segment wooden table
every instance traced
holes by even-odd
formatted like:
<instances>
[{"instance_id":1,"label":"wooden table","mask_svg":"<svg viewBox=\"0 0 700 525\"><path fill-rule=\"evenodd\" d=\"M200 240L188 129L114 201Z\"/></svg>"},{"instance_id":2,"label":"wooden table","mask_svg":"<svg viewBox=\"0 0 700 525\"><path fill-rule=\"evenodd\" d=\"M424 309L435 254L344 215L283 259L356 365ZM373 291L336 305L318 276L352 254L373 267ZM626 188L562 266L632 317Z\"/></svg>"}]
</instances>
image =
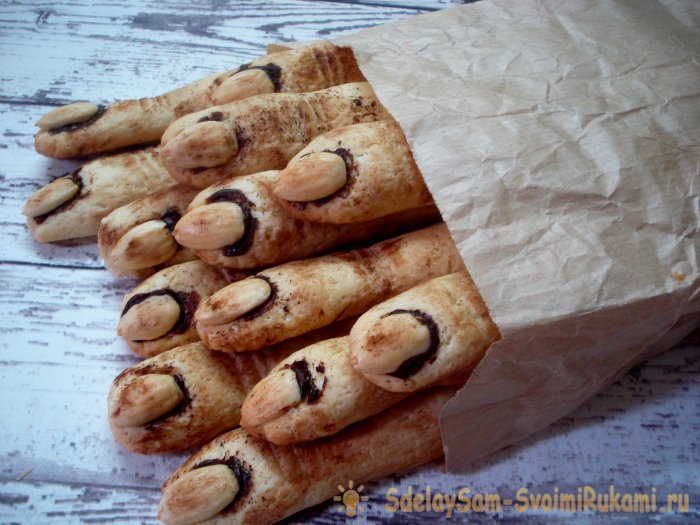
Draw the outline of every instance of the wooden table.
<instances>
[{"instance_id":1,"label":"wooden table","mask_svg":"<svg viewBox=\"0 0 700 525\"><path fill-rule=\"evenodd\" d=\"M93 238L47 245L33 242L19 213L28 195L52 178L71 170L77 163L42 158L33 151L34 122L54 106L81 99L104 103L119 99L154 95L216 71L228 69L262 54L267 43L327 38L445 6L449 1L394 2L254 1L230 0L211 2L147 1L83 3L75 1L0 4L0 126L4 139L0 145L1 248L0 259L2 394L0 442L0 523L153 523L161 482L183 461L184 455L148 457L127 453L113 442L106 420L106 394L113 377L137 360L115 335L119 302L135 281L114 279L104 270ZM357 520L416 523L429 519L425 514L403 513L395 517L384 508L386 491L394 486L450 492L466 486L474 493L497 493L509 499L523 486L533 493L574 492L585 484L605 492L612 483L621 492L649 492L655 486L660 507L668 493L689 493L690 515L675 514L670 521L700 520L700 386L698 346L685 345L647 363L555 425L519 444L481 461L466 475L447 475L436 465L366 485L369 500ZM325 523L345 520L333 501L295 517L295 521ZM503 507L497 516L520 521L543 522L561 515ZM495 514L488 512L454 517L490 522ZM633 514L625 517L634 523L652 518ZM580 521L591 515L578 514Z\"/></svg>"}]
</instances>

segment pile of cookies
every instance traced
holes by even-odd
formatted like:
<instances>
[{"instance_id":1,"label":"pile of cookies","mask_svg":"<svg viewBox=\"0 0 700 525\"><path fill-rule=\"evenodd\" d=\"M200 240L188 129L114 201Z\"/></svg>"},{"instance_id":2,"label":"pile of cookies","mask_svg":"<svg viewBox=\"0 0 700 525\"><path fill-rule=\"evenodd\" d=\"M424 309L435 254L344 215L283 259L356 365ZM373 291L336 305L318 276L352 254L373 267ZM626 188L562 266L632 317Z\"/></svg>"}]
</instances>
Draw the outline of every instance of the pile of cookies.
<instances>
[{"instance_id":1,"label":"pile of cookies","mask_svg":"<svg viewBox=\"0 0 700 525\"><path fill-rule=\"evenodd\" d=\"M104 107L82 102L58 108L39 120L36 150L58 159L120 151L93 158L73 173L53 181L30 197L23 212L37 241L45 242L97 234L101 254L110 273L144 279L123 301L117 332L144 361L122 372L110 387L108 416L115 439L130 451L147 454L171 452L204 445L164 483L159 518L167 523L270 523L334 496L338 485L353 480L358 483L424 463L443 455L437 419L442 406L465 380L499 334L426 188L401 129L382 106L362 76L350 50L324 42L270 54L234 70L215 75L154 98L120 102Z\"/></svg>"}]
</instances>

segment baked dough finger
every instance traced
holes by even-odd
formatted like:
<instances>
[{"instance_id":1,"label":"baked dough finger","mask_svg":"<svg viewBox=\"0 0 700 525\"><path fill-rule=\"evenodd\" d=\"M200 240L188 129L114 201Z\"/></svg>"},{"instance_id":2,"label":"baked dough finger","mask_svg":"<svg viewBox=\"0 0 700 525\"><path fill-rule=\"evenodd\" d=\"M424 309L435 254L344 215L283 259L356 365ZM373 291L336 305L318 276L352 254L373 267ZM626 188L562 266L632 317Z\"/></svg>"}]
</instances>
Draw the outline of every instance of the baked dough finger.
<instances>
[{"instance_id":1,"label":"baked dough finger","mask_svg":"<svg viewBox=\"0 0 700 525\"><path fill-rule=\"evenodd\" d=\"M367 381L361 373L355 371L350 363L350 348L347 336L319 342L296 352L279 362L248 394L241 409L241 426L252 435L279 445L288 445L332 435L351 424L379 413L407 397L410 393L390 392Z\"/></svg>"},{"instance_id":2,"label":"baked dough finger","mask_svg":"<svg viewBox=\"0 0 700 525\"><path fill-rule=\"evenodd\" d=\"M350 360L349 341L347 336L319 342L295 352L276 365L267 376L254 386L248 394L242 406L240 425L253 435L279 445L285 445L308 441L332 435L351 424L379 413L412 394L411 392L391 392L375 385L353 368ZM465 382L471 370L466 370L447 379L441 384L460 385Z\"/></svg>"},{"instance_id":3,"label":"baked dough finger","mask_svg":"<svg viewBox=\"0 0 700 525\"><path fill-rule=\"evenodd\" d=\"M221 268L215 268L199 260L174 265L164 269L149 277L125 296L121 308L121 313L117 333L124 338L132 351L141 357L151 357L167 350L199 340L194 323L194 313L199 304L221 288L246 276L246 272Z\"/></svg>"},{"instance_id":4,"label":"baked dough finger","mask_svg":"<svg viewBox=\"0 0 700 525\"><path fill-rule=\"evenodd\" d=\"M171 176L182 183L204 188L232 177L268 170L284 168L291 158L316 136L329 130L356 123L388 119L388 114L378 101L369 84L361 82L341 85L310 93L260 95L228 104L218 106L182 117L168 127L161 139L161 160Z\"/></svg>"},{"instance_id":5,"label":"baked dough finger","mask_svg":"<svg viewBox=\"0 0 700 525\"><path fill-rule=\"evenodd\" d=\"M312 440L334 434L352 423L365 419L382 411L411 394L390 392L374 385L353 369L349 357L349 342L347 336L322 341L294 353L276 365L269 374L253 387L242 405L240 425L252 435L279 445L285 445Z\"/></svg>"},{"instance_id":6,"label":"baked dough finger","mask_svg":"<svg viewBox=\"0 0 700 525\"><path fill-rule=\"evenodd\" d=\"M370 381L385 389L396 392L409 392L434 384L463 369L473 367L479 362L490 345L501 338L498 329L491 319L487 308L469 274L463 271L430 280L375 306L360 317L352 329L350 339L353 366Z\"/></svg>"},{"instance_id":7,"label":"baked dough finger","mask_svg":"<svg viewBox=\"0 0 700 525\"><path fill-rule=\"evenodd\" d=\"M345 225L322 224L292 219L286 215L270 192L267 183L277 172L261 172L212 186L198 194L191 202L188 213L179 220L174 229L174 235L179 244L192 249L201 259L212 265L244 269L262 267L311 256L336 248L341 245L362 242L377 236L387 236L400 231L434 222L439 216L436 208L432 206L414 209L364 223Z\"/></svg>"},{"instance_id":8,"label":"baked dough finger","mask_svg":"<svg viewBox=\"0 0 700 525\"><path fill-rule=\"evenodd\" d=\"M442 408L454 393L454 389L440 389L412 397L384 412L346 429L332 437L308 443L286 446L277 446L251 436L243 429L234 430L217 438L188 460L163 484L163 494L157 517L169 525L183 525L195 523L236 525L241 524L256 525L269 524L337 495L339 485L346 485L350 479L356 484L411 468L442 456L443 452L438 423L438 416Z\"/></svg>"},{"instance_id":9,"label":"baked dough finger","mask_svg":"<svg viewBox=\"0 0 700 525\"><path fill-rule=\"evenodd\" d=\"M27 224L35 239L40 242L49 242L97 235L101 219L113 210L145 195L171 187L176 184L160 163L158 149L153 147L106 156L89 161L71 173L55 180L37 191L29 198L22 212L27 218Z\"/></svg>"},{"instance_id":10,"label":"baked dough finger","mask_svg":"<svg viewBox=\"0 0 700 525\"><path fill-rule=\"evenodd\" d=\"M248 351L263 347L331 323L336 320L362 313L374 305L427 279L461 270L465 267L444 223L433 226L378 243L366 249L358 249L301 261L292 262L259 272L254 276L226 286L201 304L195 315L199 337L211 348L224 351Z\"/></svg>"},{"instance_id":11,"label":"baked dough finger","mask_svg":"<svg viewBox=\"0 0 700 525\"><path fill-rule=\"evenodd\" d=\"M432 198L422 178L400 126L394 121L381 121L354 125L332 130L316 138L293 158L272 184L272 191L288 214L298 219L331 223L348 223L366 221L407 209L433 204Z\"/></svg>"},{"instance_id":12,"label":"baked dough finger","mask_svg":"<svg viewBox=\"0 0 700 525\"><path fill-rule=\"evenodd\" d=\"M122 372L113 382L108 398L109 421L115 439L129 450L142 453L160 453L180 450L203 444L221 433L237 426L240 419L240 408L247 392L282 359L293 352L323 339L347 334L351 326L349 322L336 324L323 330L256 352L229 354L208 350L200 341L175 348L148 359Z\"/></svg>"},{"instance_id":13,"label":"baked dough finger","mask_svg":"<svg viewBox=\"0 0 700 525\"><path fill-rule=\"evenodd\" d=\"M144 278L167 266L197 259L190 250L179 246L171 232L175 224L185 212L189 204L198 191L180 184L134 201L113 211L102 220L98 233L98 245L100 253L108 270L116 276L124 275L136 278Z\"/></svg>"},{"instance_id":14,"label":"baked dough finger","mask_svg":"<svg viewBox=\"0 0 700 525\"><path fill-rule=\"evenodd\" d=\"M157 141L168 126L179 117L212 106L227 103L261 93L314 91L336 85L364 80L350 49L338 47L328 42L319 42L310 45L267 55L235 69L212 75L180 88L155 97L116 102L105 107L87 102L79 102L60 107L50 112L36 123L41 128L35 139L35 148L40 153L55 158L72 158L112 150L126 146Z\"/></svg>"},{"instance_id":15,"label":"baked dough finger","mask_svg":"<svg viewBox=\"0 0 700 525\"><path fill-rule=\"evenodd\" d=\"M240 407L246 393L273 366L288 353L281 349L232 356L208 350L199 341L185 346L178 347L146 360L122 372L112 384L108 399L110 425L115 439L127 449L141 453L160 453L184 449L204 443L222 432L237 427L240 417Z\"/></svg>"}]
</instances>

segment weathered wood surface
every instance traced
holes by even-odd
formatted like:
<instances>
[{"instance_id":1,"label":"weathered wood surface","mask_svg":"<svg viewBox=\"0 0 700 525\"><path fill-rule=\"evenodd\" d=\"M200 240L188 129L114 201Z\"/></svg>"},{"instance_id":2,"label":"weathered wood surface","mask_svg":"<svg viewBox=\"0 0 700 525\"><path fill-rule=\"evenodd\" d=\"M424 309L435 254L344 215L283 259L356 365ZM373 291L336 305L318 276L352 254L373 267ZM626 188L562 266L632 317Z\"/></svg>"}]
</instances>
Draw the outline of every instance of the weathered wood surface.
<instances>
[{"instance_id":1,"label":"weathered wood surface","mask_svg":"<svg viewBox=\"0 0 700 525\"><path fill-rule=\"evenodd\" d=\"M203 3L194 0L157 2L145 0L136 0L128 3L106 2L89 6L82 2L35 2L4 5L0 22L0 46L6 67L0 75L3 85L0 101L24 102L36 104L57 104L79 99L107 102L117 98L135 98L153 95L218 71L230 69L264 53L266 44L287 41L311 41L330 37L416 14L417 9L340 3L288 1L271 2L239 1ZM427 2L428 7L435 7L441 3Z\"/></svg>"},{"instance_id":2,"label":"weathered wood surface","mask_svg":"<svg viewBox=\"0 0 700 525\"><path fill-rule=\"evenodd\" d=\"M0 7L0 129L4 139L0 145L0 349L2 402L0 441L0 523L154 523L160 484L185 456L146 457L130 454L113 443L105 418L106 392L113 377L136 360L114 333L121 298L135 281L113 278L104 271L92 238L45 246L32 242L19 211L28 195L51 178L73 169L75 162L45 159L33 153L34 122L53 105L78 98L101 102L156 94L214 71L230 68L263 53L265 44L279 41L319 39L419 13L412 2L393 1L361 2L289 1L159 2L140 0L123 5L115 1L89 5L78 2L3 3ZM588 485L605 491L612 482L620 491L684 492L690 494L691 512L690 521L700 519L700 444L700 358L698 345L676 349L639 368L560 422L526 441L479 462L468 476L447 475L436 465L367 485L368 502L357 521L388 522L393 516L383 508L386 490L395 485L454 492L460 487L512 497L520 486L542 493ZM334 523L345 520L336 503L330 502L293 518L295 522ZM553 516L504 508L499 516L530 522L548 522ZM402 523L422 523L428 518L425 514L401 514ZM471 521L491 522L493 513L467 515ZM417 1L422 8L433 9L450 2ZM629 521L645 521L645 516L631 515Z\"/></svg>"}]
</instances>

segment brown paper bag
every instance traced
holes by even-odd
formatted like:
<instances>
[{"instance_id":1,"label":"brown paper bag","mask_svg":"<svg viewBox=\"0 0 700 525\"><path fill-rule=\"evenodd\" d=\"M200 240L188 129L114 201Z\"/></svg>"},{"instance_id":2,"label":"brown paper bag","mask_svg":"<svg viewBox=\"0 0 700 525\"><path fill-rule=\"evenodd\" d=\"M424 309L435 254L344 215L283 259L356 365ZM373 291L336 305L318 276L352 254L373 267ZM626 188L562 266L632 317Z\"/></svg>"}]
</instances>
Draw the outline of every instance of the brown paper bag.
<instances>
[{"instance_id":1,"label":"brown paper bag","mask_svg":"<svg viewBox=\"0 0 700 525\"><path fill-rule=\"evenodd\" d=\"M335 40L339 44L352 46L362 69L381 100L402 125L421 170L504 339L492 347L467 384L442 413L442 427L448 467L460 471L476 459L519 440L567 414L634 365L672 347L699 324L700 302L698 263L700 210L698 196L700 156L700 4L691 0L671 2L593 0L572 2L490 0L419 16Z\"/></svg>"}]
</instances>

